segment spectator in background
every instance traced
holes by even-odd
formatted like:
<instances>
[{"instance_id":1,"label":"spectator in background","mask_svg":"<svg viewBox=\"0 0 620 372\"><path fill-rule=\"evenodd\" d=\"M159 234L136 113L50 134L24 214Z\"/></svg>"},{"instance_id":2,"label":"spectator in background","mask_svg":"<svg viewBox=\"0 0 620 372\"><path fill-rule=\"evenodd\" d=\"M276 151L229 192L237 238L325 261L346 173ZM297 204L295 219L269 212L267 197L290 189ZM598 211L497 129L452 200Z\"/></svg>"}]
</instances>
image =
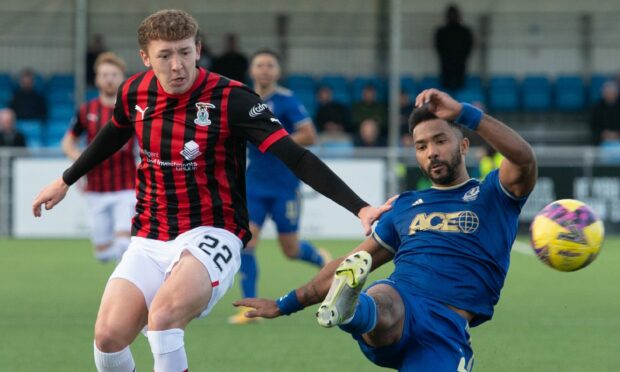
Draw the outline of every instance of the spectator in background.
<instances>
[{"instance_id":1,"label":"spectator in background","mask_svg":"<svg viewBox=\"0 0 620 372\"><path fill-rule=\"evenodd\" d=\"M413 139L409 131L409 124L408 126L409 117L415 107L409 96L407 92L401 91L400 95L399 106L399 130L401 141L400 141L402 146L413 146Z\"/></svg>"},{"instance_id":2,"label":"spectator in background","mask_svg":"<svg viewBox=\"0 0 620 372\"><path fill-rule=\"evenodd\" d=\"M446 10L446 24L437 29L435 35L435 47L439 56L441 72L441 82L442 86L449 90L456 90L464 87L467 60L471 52L473 45L473 37L470 28L461 23L461 12L457 5L451 3Z\"/></svg>"},{"instance_id":3,"label":"spectator in background","mask_svg":"<svg viewBox=\"0 0 620 372\"><path fill-rule=\"evenodd\" d=\"M620 140L620 104L618 101L618 83L610 79L603 85L602 90L601 99L593 108L591 114L590 123L593 145L599 145L604 141L616 141Z\"/></svg>"},{"instance_id":4,"label":"spectator in background","mask_svg":"<svg viewBox=\"0 0 620 372\"><path fill-rule=\"evenodd\" d=\"M47 104L44 96L34 89L34 85L35 71L29 68L25 68L20 74L19 83L19 87L10 101L9 106L15 113L18 120L39 120L43 122L47 119Z\"/></svg>"},{"instance_id":5,"label":"spectator in background","mask_svg":"<svg viewBox=\"0 0 620 372\"><path fill-rule=\"evenodd\" d=\"M370 83L363 88L362 92L361 101L354 104L351 109L352 115L352 120L356 130L360 129L361 122L371 117L375 121L379 128L379 132L383 134L387 132L386 121L387 114L385 105L378 102L376 98L377 94L375 86Z\"/></svg>"},{"instance_id":6,"label":"spectator in background","mask_svg":"<svg viewBox=\"0 0 620 372\"><path fill-rule=\"evenodd\" d=\"M359 147L382 147L386 146L385 138L381 135L379 126L377 122L374 118L367 118L360 123L359 130L358 134L354 138L354 146Z\"/></svg>"},{"instance_id":7,"label":"spectator in background","mask_svg":"<svg viewBox=\"0 0 620 372\"><path fill-rule=\"evenodd\" d=\"M95 72L94 68L96 59L99 55L107 50L103 36L104 35L99 34L95 34L92 39L87 49L86 62L86 81L89 86L95 86Z\"/></svg>"},{"instance_id":8,"label":"spectator in background","mask_svg":"<svg viewBox=\"0 0 620 372\"><path fill-rule=\"evenodd\" d=\"M348 108L341 103L333 101L333 96L331 88L327 86L323 86L318 89L317 95L318 109L317 107L316 120L317 130L322 133L339 135L347 132L351 132L350 123L350 114Z\"/></svg>"},{"instance_id":9,"label":"spectator in background","mask_svg":"<svg viewBox=\"0 0 620 372\"><path fill-rule=\"evenodd\" d=\"M206 41L206 34L203 32L201 32L200 40L201 42L201 47L199 59L197 62L197 65L206 69L211 70L213 66L214 58L213 54Z\"/></svg>"},{"instance_id":10,"label":"spectator in background","mask_svg":"<svg viewBox=\"0 0 620 372\"><path fill-rule=\"evenodd\" d=\"M10 109L6 108L4 109L0 109L0 147L25 147L26 143L24 135L18 131L15 127L16 117L14 111Z\"/></svg>"},{"instance_id":11,"label":"spectator in background","mask_svg":"<svg viewBox=\"0 0 620 372\"><path fill-rule=\"evenodd\" d=\"M238 41L237 34L226 34L225 51L220 57L215 59L212 67L212 71L237 81L245 83L246 79L246 74L249 65L247 57L245 55L238 51Z\"/></svg>"}]
</instances>

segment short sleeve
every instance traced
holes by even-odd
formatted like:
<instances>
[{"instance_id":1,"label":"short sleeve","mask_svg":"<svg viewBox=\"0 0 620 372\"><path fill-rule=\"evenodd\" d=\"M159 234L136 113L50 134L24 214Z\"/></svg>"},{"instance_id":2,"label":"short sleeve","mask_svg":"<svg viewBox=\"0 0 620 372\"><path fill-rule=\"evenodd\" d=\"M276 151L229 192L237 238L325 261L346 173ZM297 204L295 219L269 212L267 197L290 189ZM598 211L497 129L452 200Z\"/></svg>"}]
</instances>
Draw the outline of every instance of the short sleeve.
<instances>
[{"instance_id":1,"label":"short sleeve","mask_svg":"<svg viewBox=\"0 0 620 372\"><path fill-rule=\"evenodd\" d=\"M280 122L273 114L265 103L263 103L259 96L245 87L232 87L228 101L228 111L229 125L233 134L244 137L252 143L262 152L267 151L271 145L289 134L282 126Z\"/></svg>"},{"instance_id":2,"label":"short sleeve","mask_svg":"<svg viewBox=\"0 0 620 372\"><path fill-rule=\"evenodd\" d=\"M77 137L81 136L84 132L86 128L86 124L84 120L85 119L84 115L85 109L84 111L85 106L82 106L76 113L74 117L71 120L69 126L69 131L73 136Z\"/></svg>"},{"instance_id":3,"label":"short sleeve","mask_svg":"<svg viewBox=\"0 0 620 372\"><path fill-rule=\"evenodd\" d=\"M289 110L287 114L290 123L293 123L293 126L296 127L303 124L311 123L311 119L306 109L296 96L292 96L290 102Z\"/></svg>"},{"instance_id":4,"label":"short sleeve","mask_svg":"<svg viewBox=\"0 0 620 372\"><path fill-rule=\"evenodd\" d=\"M127 95L128 90L126 87L126 80L120 86L117 92L117 97L112 118L112 123L117 127L121 128L125 128L131 126L131 122L128 116L128 99Z\"/></svg>"},{"instance_id":5,"label":"short sleeve","mask_svg":"<svg viewBox=\"0 0 620 372\"><path fill-rule=\"evenodd\" d=\"M395 206L392 209L385 213L380 217L379 221L375 227L372 235L375 240L382 246L393 254L397 252L398 248L400 245L400 238L395 228L394 221L394 214Z\"/></svg>"},{"instance_id":6,"label":"short sleeve","mask_svg":"<svg viewBox=\"0 0 620 372\"><path fill-rule=\"evenodd\" d=\"M494 188L497 195L502 199L509 204L514 204L517 208L521 209L527 200L528 195L522 197L518 197L514 195L502 185L499 179L499 169L495 169L488 174L485 178L483 182L486 187Z\"/></svg>"}]
</instances>

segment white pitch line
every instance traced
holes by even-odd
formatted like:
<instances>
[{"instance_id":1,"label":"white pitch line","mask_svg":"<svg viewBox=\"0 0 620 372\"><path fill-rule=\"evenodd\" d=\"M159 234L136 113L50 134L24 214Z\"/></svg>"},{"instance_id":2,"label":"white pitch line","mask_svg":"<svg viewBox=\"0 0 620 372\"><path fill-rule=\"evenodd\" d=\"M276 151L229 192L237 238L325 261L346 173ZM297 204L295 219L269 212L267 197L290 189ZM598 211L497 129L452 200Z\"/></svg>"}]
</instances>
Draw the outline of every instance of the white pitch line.
<instances>
[{"instance_id":1,"label":"white pitch line","mask_svg":"<svg viewBox=\"0 0 620 372\"><path fill-rule=\"evenodd\" d=\"M533 256L535 255L533 250L530 246L529 244L519 241L515 241L512 247L512 251L527 255Z\"/></svg>"}]
</instances>

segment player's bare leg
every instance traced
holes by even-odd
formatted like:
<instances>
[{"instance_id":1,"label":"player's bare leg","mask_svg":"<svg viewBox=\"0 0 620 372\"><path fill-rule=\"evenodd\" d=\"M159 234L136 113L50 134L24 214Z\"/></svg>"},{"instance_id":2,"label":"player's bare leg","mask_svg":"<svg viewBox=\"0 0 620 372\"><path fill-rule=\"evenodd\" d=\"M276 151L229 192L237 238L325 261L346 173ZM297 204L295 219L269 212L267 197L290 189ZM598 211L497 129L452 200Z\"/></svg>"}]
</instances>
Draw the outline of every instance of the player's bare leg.
<instances>
[{"instance_id":1,"label":"player's bare leg","mask_svg":"<svg viewBox=\"0 0 620 372\"><path fill-rule=\"evenodd\" d=\"M134 284L125 279L116 278L109 281L103 293L95 327L95 361L98 371L103 372L113 371L118 372L130 372L134 370L135 366L129 347L140 331L146 325L148 312L143 294Z\"/></svg>"},{"instance_id":2,"label":"player's bare leg","mask_svg":"<svg viewBox=\"0 0 620 372\"><path fill-rule=\"evenodd\" d=\"M148 318L148 338L155 361L154 372L176 372L188 370L188 364L184 344L184 329L190 321L200 315L203 310L208 306L212 293L212 283L208 272L202 263L189 252L185 251L153 299Z\"/></svg>"},{"instance_id":3,"label":"player's bare leg","mask_svg":"<svg viewBox=\"0 0 620 372\"><path fill-rule=\"evenodd\" d=\"M251 298L256 297L257 291L258 274L259 274L258 266L255 255L255 249L259 243L261 231L261 227L254 223L250 222L250 230L252 235L252 239L248 243L246 248L242 250L241 255L240 284L242 291L242 295L244 298L249 297ZM247 318L244 314L252 308L240 307L236 313L228 318L228 324L244 325L257 322L260 318Z\"/></svg>"},{"instance_id":4,"label":"player's bare leg","mask_svg":"<svg viewBox=\"0 0 620 372\"><path fill-rule=\"evenodd\" d=\"M405 309L402 299L396 290L390 286L385 284L377 284L369 289L366 293L373 298L377 308L377 321L373 330L363 335L364 342L373 347L380 347L390 345L399 341L403 333Z\"/></svg>"},{"instance_id":5,"label":"player's bare leg","mask_svg":"<svg viewBox=\"0 0 620 372\"><path fill-rule=\"evenodd\" d=\"M328 263L332 258L331 254L326 250L322 248L315 248L313 245L306 241L300 241L297 232L290 233L279 234L278 239L283 252L288 259L297 260L302 260L321 267Z\"/></svg>"}]
</instances>

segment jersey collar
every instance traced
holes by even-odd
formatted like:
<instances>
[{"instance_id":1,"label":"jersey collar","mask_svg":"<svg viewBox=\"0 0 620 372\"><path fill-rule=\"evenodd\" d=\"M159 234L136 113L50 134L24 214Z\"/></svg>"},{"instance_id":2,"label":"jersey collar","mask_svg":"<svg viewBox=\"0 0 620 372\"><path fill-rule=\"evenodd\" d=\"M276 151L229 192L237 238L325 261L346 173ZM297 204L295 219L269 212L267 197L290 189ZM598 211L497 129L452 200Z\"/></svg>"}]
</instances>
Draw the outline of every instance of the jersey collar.
<instances>
[{"instance_id":1,"label":"jersey collar","mask_svg":"<svg viewBox=\"0 0 620 372\"><path fill-rule=\"evenodd\" d=\"M431 188L438 190L453 190L459 188L473 180L476 180L473 178L471 178L459 184L451 186L431 186Z\"/></svg>"}]
</instances>

